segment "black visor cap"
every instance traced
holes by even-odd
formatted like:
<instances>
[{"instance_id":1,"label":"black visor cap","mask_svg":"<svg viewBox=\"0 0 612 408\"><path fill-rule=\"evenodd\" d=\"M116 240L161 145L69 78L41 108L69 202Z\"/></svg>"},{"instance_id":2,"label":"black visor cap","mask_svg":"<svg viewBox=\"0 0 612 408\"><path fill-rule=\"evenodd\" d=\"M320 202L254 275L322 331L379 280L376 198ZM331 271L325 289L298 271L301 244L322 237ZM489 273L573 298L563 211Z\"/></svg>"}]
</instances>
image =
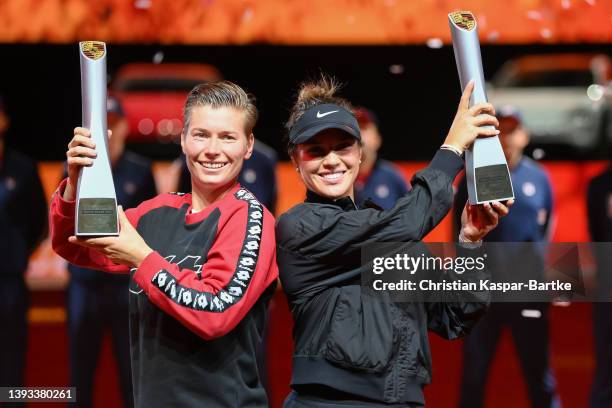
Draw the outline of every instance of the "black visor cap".
<instances>
[{"instance_id":1,"label":"black visor cap","mask_svg":"<svg viewBox=\"0 0 612 408\"><path fill-rule=\"evenodd\" d=\"M338 129L347 133L359 141L361 137L358 122L354 115L346 109L336 104L321 104L313 107L307 110L294 125L289 132L289 143L295 145L304 143L321 132L328 129Z\"/></svg>"}]
</instances>

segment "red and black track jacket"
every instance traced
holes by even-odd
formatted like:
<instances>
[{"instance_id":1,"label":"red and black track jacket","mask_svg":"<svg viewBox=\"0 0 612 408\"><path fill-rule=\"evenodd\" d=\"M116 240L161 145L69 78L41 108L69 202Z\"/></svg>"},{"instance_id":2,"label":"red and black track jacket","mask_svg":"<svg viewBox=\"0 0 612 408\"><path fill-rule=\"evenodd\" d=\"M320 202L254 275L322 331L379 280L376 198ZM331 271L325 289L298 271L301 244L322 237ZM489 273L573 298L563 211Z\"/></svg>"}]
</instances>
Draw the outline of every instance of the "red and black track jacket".
<instances>
[{"instance_id":1,"label":"red and black track jacket","mask_svg":"<svg viewBox=\"0 0 612 408\"><path fill-rule=\"evenodd\" d=\"M275 256L274 218L255 198L251 193L237 185L220 200L197 213L191 213L191 195L162 194L126 211L127 218L154 251L144 259L138 269L115 264L99 252L68 243L68 237L74 234L75 202L66 202L62 197L66 184L64 180L51 202L51 236L54 250L70 262L82 266L114 273L131 273L130 292L130 326L132 367L136 407L196 406L201 407L267 407L265 392L260 384L255 356L261 339L268 304L276 283L278 272Z\"/></svg>"}]
</instances>

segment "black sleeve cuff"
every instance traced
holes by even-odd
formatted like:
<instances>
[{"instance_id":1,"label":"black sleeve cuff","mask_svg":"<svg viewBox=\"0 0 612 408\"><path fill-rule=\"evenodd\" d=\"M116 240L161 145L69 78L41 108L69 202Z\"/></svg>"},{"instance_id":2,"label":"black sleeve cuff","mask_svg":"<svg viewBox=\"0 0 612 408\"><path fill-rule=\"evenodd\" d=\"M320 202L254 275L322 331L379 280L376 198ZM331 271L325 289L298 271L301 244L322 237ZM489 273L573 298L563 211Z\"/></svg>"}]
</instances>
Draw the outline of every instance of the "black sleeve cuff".
<instances>
[{"instance_id":1,"label":"black sleeve cuff","mask_svg":"<svg viewBox=\"0 0 612 408\"><path fill-rule=\"evenodd\" d=\"M454 180L457 174L462 170L463 166L463 162L462 158L452 151L443 149L439 149L434 156L429 165L429 168L436 169L441 171L448 175L451 180Z\"/></svg>"},{"instance_id":2,"label":"black sleeve cuff","mask_svg":"<svg viewBox=\"0 0 612 408\"><path fill-rule=\"evenodd\" d=\"M485 249L482 247L485 245L481 245L474 247L470 247L463 245L460 243L455 243L456 255L458 257L471 257L473 258L485 255Z\"/></svg>"}]
</instances>

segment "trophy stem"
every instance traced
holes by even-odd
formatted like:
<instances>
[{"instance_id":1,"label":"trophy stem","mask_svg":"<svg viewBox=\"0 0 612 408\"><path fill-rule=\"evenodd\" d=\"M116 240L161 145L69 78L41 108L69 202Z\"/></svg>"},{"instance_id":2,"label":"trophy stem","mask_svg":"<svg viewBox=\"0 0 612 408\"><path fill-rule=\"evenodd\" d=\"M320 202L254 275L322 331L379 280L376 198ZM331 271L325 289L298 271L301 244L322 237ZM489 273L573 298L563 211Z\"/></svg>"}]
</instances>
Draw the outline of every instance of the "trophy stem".
<instances>
[{"instance_id":1,"label":"trophy stem","mask_svg":"<svg viewBox=\"0 0 612 408\"><path fill-rule=\"evenodd\" d=\"M76 236L111 236L119 234L119 227L116 198L108 148L107 131L107 114L106 47L103 42L91 41L87 41L79 43L81 76L82 114L83 126L91 131L91 136L96 146L97 155L91 167L82 167L79 177L77 186L75 232Z\"/></svg>"},{"instance_id":2,"label":"trophy stem","mask_svg":"<svg viewBox=\"0 0 612 408\"><path fill-rule=\"evenodd\" d=\"M477 138L472 147L465 152L466 157L465 166L469 200L470 204L481 204L493 201L504 201L514 198L513 188L507 163L498 136L483 138ZM474 80L474 88L470 101L470 106L487 101L481 55L476 22L472 13L465 11L460 11L449 14L449 22L453 43L453 47L462 91L466 87L470 80Z\"/></svg>"}]
</instances>

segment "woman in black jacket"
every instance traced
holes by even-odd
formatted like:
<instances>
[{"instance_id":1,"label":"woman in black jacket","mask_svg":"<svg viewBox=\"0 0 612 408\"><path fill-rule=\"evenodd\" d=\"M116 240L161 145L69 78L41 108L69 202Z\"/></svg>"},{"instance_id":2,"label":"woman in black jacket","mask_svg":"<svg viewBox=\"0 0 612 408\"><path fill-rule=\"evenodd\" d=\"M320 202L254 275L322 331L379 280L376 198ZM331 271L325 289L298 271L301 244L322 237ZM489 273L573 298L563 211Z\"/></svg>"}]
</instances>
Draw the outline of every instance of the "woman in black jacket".
<instances>
[{"instance_id":1,"label":"woman in black jacket","mask_svg":"<svg viewBox=\"0 0 612 408\"><path fill-rule=\"evenodd\" d=\"M303 84L288 123L290 156L307 189L307 199L281 216L277 223L277 256L282 284L288 298L295 322L294 331L295 349L293 358L292 393L285 402L285 407L353 407L424 406L422 388L430 381L431 365L427 329L432 330L446 338L457 338L469 330L488 306L488 296L480 301L469 302L456 298L445 302L403 303L375 300L363 293L359 282L364 268L361 262L361 249L372 243L419 241L441 221L452 206L452 181L463 165L461 157L463 150L479 136L495 135L498 131L480 126L497 124L491 104L481 104L467 108L473 85L469 84L462 96L458 111L446 140L427 168L416 174L412 181L412 190L391 209L384 211L371 205L359 210L353 202L353 185L357 176L361 155L361 140L358 124L347 101L336 96L337 85L324 75L319 82ZM459 241L476 243L497 224L498 218L509 211L501 202L464 209Z\"/></svg>"}]
</instances>

